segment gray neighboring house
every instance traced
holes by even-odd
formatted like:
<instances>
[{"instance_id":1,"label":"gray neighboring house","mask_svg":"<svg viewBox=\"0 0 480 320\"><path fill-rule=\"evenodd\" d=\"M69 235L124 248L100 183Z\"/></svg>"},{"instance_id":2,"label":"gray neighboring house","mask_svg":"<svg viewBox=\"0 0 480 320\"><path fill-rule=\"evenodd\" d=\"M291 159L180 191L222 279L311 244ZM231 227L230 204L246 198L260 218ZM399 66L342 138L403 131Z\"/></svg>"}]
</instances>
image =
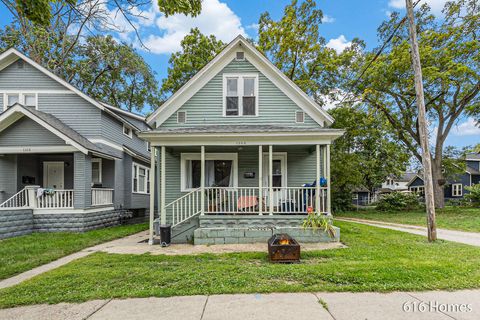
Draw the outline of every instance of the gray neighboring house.
<instances>
[{"instance_id":1,"label":"gray neighboring house","mask_svg":"<svg viewBox=\"0 0 480 320\"><path fill-rule=\"evenodd\" d=\"M453 179L447 181L444 187L444 196L445 200L463 199L468 192L465 187L480 183L480 154L476 153L467 154L465 161L466 165L465 172L457 176ZM418 174L412 178L407 185L410 191L419 193L422 197L424 194L424 183L422 174Z\"/></svg>"},{"instance_id":2,"label":"gray neighboring house","mask_svg":"<svg viewBox=\"0 0 480 320\"><path fill-rule=\"evenodd\" d=\"M149 178L150 154L148 144L137 136L137 132L150 130L143 117L96 101L16 50L10 49L0 55L0 238L30 233L34 231L82 231L117 224L125 212L143 217L149 204Z\"/></svg>"}]
</instances>

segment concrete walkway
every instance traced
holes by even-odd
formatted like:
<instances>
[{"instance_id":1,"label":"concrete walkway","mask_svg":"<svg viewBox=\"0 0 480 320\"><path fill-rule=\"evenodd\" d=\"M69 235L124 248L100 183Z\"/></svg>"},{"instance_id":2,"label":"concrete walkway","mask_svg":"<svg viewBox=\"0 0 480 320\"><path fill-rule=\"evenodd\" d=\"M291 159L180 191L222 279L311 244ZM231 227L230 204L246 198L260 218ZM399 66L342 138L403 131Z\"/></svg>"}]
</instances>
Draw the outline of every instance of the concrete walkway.
<instances>
[{"instance_id":1,"label":"concrete walkway","mask_svg":"<svg viewBox=\"0 0 480 320\"><path fill-rule=\"evenodd\" d=\"M393 223L386 222L374 220L361 219L353 218L335 218L335 220L352 222L389 229L406 232L419 235L427 236L427 231L426 227ZM440 239L455 242L476 246L480 246L480 233L473 232L453 231L455 230L439 229L437 227L437 238Z\"/></svg>"},{"instance_id":2,"label":"concrete walkway","mask_svg":"<svg viewBox=\"0 0 480 320\"><path fill-rule=\"evenodd\" d=\"M151 319L212 320L253 320L257 319L266 320L290 319L301 320L363 320L430 319L449 320L453 319L468 320L478 319L480 314L480 290L465 290L454 292L433 291L429 292L397 292L385 294L375 293L290 293L195 296L160 298L144 298L120 300L97 300L79 304L37 305L0 310L0 319L39 320L47 319L51 320L76 319L103 320L115 319L130 320L138 319L147 320Z\"/></svg>"}]
</instances>

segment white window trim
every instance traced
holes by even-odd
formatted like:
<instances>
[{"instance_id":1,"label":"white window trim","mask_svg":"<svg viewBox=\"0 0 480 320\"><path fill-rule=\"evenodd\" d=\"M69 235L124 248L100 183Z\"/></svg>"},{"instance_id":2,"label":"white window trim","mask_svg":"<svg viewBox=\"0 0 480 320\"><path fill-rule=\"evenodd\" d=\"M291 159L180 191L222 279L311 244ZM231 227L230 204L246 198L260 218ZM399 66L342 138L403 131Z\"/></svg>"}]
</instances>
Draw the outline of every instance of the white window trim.
<instances>
[{"instance_id":1,"label":"white window trim","mask_svg":"<svg viewBox=\"0 0 480 320\"><path fill-rule=\"evenodd\" d=\"M297 123L301 124L305 123L305 112L303 111L296 111L295 114L295 123ZM302 119L304 120L300 122L298 121L297 120L297 115L300 113L304 114L303 115Z\"/></svg>"},{"instance_id":2,"label":"white window trim","mask_svg":"<svg viewBox=\"0 0 480 320\"><path fill-rule=\"evenodd\" d=\"M258 117L259 111L259 80L258 73L223 73L223 93L222 97L223 109L223 117L233 117L231 118L240 117ZM255 115L243 115L243 97L244 87L243 78L255 78L255 88L254 86L255 94ZM227 78L238 78L237 87L238 101L239 115L226 115L226 108L227 86Z\"/></svg>"},{"instance_id":3,"label":"white window trim","mask_svg":"<svg viewBox=\"0 0 480 320\"><path fill-rule=\"evenodd\" d=\"M454 183L456 184L452 184L452 196L455 197L461 197L463 194L463 185L460 183Z\"/></svg>"},{"instance_id":4,"label":"white window trim","mask_svg":"<svg viewBox=\"0 0 480 320\"><path fill-rule=\"evenodd\" d=\"M124 124L123 123L122 131L123 135L124 135L130 138L131 140L133 137L133 129L131 127L127 126ZM125 132L125 128L128 128L129 130L129 134L126 134Z\"/></svg>"},{"instance_id":5,"label":"white window trim","mask_svg":"<svg viewBox=\"0 0 480 320\"><path fill-rule=\"evenodd\" d=\"M272 161L275 160L279 160L281 161L282 171L282 188L284 187L288 187L288 182L287 173L288 163L287 152L272 152ZM269 153L264 151L263 156L263 169L262 167L263 173L263 181L262 183L263 187L269 187L269 170L268 166L269 162Z\"/></svg>"},{"instance_id":6,"label":"white window trim","mask_svg":"<svg viewBox=\"0 0 480 320\"><path fill-rule=\"evenodd\" d=\"M3 95L3 111L6 111L8 108L8 95L13 95L15 94L19 96L19 103L24 106L25 106L25 95L30 95L28 94L35 95L35 109L38 110L38 93L36 92L32 92L28 91L24 92L13 92L8 91L10 92L4 92Z\"/></svg>"},{"instance_id":7,"label":"white window trim","mask_svg":"<svg viewBox=\"0 0 480 320\"><path fill-rule=\"evenodd\" d=\"M92 164L96 162L99 163L99 183L102 184L103 182L103 180L102 175L103 177L102 168L102 159L100 158L92 158L91 163L92 161ZM92 184L94 184L93 177L92 175Z\"/></svg>"},{"instance_id":8,"label":"white window trim","mask_svg":"<svg viewBox=\"0 0 480 320\"><path fill-rule=\"evenodd\" d=\"M210 160L231 160L233 167L233 188L238 188L238 153L205 153L205 161ZM181 168L180 172L181 192L189 192L195 190L194 188L186 188L187 161L192 160L201 160L201 153L181 153Z\"/></svg>"},{"instance_id":9,"label":"white window trim","mask_svg":"<svg viewBox=\"0 0 480 320\"><path fill-rule=\"evenodd\" d=\"M149 194L151 193L147 192L148 188L150 172L150 168L147 167L136 162L132 162L132 193L137 194ZM134 169L135 165L137 168L137 175L136 179L138 184L139 180L139 170L140 168L145 169L145 179L144 192L140 191L139 190L139 185L137 185L137 191L133 191L134 189L135 180L133 175L135 170Z\"/></svg>"}]
</instances>

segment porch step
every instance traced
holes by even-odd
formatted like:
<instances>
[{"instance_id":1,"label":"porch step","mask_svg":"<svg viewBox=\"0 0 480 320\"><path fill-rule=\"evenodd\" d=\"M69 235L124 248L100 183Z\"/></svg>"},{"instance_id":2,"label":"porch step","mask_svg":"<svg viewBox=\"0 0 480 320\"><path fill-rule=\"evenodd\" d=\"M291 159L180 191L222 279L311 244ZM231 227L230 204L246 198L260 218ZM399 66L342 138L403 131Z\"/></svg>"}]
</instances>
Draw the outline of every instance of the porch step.
<instances>
[{"instance_id":1,"label":"porch step","mask_svg":"<svg viewBox=\"0 0 480 320\"><path fill-rule=\"evenodd\" d=\"M194 245L201 245L226 244L245 244L262 242L266 244L269 238L274 234L283 233L287 233L301 243L340 242L340 229L335 227L336 231L336 234L334 238L330 238L326 233L321 230L306 230L301 227L272 227L274 228L264 227L238 228L234 227L206 228L200 228L194 230Z\"/></svg>"},{"instance_id":2,"label":"porch step","mask_svg":"<svg viewBox=\"0 0 480 320\"><path fill-rule=\"evenodd\" d=\"M194 234L194 230L198 228L199 226L199 221L198 216L196 216L179 224L172 228L172 243L192 243L193 241Z\"/></svg>"}]
</instances>

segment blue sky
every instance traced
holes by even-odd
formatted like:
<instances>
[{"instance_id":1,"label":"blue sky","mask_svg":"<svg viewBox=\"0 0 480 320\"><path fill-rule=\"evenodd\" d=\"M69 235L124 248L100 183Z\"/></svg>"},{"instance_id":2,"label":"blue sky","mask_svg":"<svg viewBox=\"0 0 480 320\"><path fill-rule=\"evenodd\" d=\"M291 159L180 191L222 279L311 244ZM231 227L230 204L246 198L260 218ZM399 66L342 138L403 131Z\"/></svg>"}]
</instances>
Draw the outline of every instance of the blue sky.
<instances>
[{"instance_id":1,"label":"blue sky","mask_svg":"<svg viewBox=\"0 0 480 320\"><path fill-rule=\"evenodd\" d=\"M146 18L135 21L143 42L148 49L140 47L132 29L122 17L114 12L110 12L112 19L122 32L113 33L115 37L121 40L135 45L140 53L151 66L155 72L159 82L166 76L168 65L168 59L171 53L179 50L180 41L192 27L197 27L205 34L212 34L225 42L232 40L236 35L241 34L255 39L257 34L256 25L261 13L268 11L273 19L278 19L282 16L284 8L291 0L203 0L203 11L197 18L193 18L177 15L167 18L158 12L158 8L154 5L147 7L143 14ZM377 47L376 30L382 21L386 19L391 11L403 11L405 0L317 0L317 4L324 14L324 22L320 27L321 34L327 41L329 46L337 50L344 48L352 39L357 37L365 41L369 49ZM447 140L447 144L459 146L471 145L480 142L480 129L474 127L473 119L461 119ZM422 0L429 3L434 13L440 16L441 10L446 0ZM11 19L2 7L0 11L0 25L9 22Z\"/></svg>"}]
</instances>

